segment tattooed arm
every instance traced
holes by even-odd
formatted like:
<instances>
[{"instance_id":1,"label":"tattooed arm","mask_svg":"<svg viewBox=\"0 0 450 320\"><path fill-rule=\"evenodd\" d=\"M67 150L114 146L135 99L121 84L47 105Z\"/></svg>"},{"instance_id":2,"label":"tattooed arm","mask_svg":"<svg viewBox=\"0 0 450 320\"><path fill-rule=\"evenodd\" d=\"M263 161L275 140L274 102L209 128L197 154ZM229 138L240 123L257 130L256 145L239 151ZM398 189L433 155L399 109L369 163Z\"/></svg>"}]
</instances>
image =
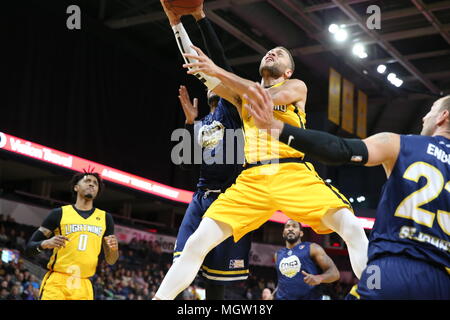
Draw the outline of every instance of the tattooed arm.
<instances>
[{"instance_id":1,"label":"tattooed arm","mask_svg":"<svg viewBox=\"0 0 450 320\"><path fill-rule=\"evenodd\" d=\"M340 276L339 272L336 266L329 256L325 252L322 247L314 243L312 243L310 247L310 255L314 262L319 266L323 273L317 275L309 274L304 271L302 271L304 278L305 283L312 285L317 285L321 283L330 283L339 280Z\"/></svg>"}]
</instances>

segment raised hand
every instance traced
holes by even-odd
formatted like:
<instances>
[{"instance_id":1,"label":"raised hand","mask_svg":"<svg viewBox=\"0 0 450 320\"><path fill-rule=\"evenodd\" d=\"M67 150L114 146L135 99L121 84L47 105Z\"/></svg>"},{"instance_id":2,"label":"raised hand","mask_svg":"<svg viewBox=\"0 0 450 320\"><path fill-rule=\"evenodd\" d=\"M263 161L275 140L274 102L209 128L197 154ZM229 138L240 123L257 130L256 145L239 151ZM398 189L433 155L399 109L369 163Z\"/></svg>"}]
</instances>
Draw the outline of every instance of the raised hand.
<instances>
[{"instance_id":1,"label":"raised hand","mask_svg":"<svg viewBox=\"0 0 450 320\"><path fill-rule=\"evenodd\" d=\"M283 127L283 123L273 117L273 101L269 93L258 83L254 83L253 85L249 87L247 93L242 96L247 101L244 105L248 112L253 118L254 123L258 128L270 130L271 129L276 129L281 130Z\"/></svg>"},{"instance_id":2,"label":"raised hand","mask_svg":"<svg viewBox=\"0 0 450 320\"><path fill-rule=\"evenodd\" d=\"M203 72L203 73L214 77L220 72L220 68L199 48L193 45L191 47L198 53L196 54L184 53L183 55L190 61L194 60L194 61L183 65L183 67L190 69L186 72L189 74L195 74L199 72Z\"/></svg>"},{"instance_id":3,"label":"raised hand","mask_svg":"<svg viewBox=\"0 0 450 320\"><path fill-rule=\"evenodd\" d=\"M198 99L194 98L192 102L191 102L188 91L187 90L185 86L180 86L179 91L179 95L178 97L179 99L185 115L186 117L186 124L193 124L198 115Z\"/></svg>"}]
</instances>

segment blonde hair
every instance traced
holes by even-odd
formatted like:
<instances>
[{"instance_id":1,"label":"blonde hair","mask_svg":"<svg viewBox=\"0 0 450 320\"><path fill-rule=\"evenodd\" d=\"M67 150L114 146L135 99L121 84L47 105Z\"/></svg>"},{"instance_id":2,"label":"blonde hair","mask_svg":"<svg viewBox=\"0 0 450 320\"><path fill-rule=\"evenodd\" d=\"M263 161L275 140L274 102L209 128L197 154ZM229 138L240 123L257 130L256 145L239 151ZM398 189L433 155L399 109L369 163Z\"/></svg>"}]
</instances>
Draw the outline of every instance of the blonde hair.
<instances>
[{"instance_id":1,"label":"blonde hair","mask_svg":"<svg viewBox=\"0 0 450 320\"><path fill-rule=\"evenodd\" d=\"M450 95L448 95L439 99L440 103L440 107L439 111L442 111L446 110L450 112Z\"/></svg>"}]
</instances>

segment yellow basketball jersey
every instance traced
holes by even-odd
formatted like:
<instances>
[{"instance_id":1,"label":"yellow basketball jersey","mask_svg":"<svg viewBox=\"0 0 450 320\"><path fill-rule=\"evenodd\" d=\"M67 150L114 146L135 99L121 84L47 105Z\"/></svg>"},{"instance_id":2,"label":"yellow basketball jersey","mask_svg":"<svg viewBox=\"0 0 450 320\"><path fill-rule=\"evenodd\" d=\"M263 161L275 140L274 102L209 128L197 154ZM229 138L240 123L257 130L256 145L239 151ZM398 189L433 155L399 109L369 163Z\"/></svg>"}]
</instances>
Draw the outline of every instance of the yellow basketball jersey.
<instances>
[{"instance_id":1,"label":"yellow basketball jersey","mask_svg":"<svg viewBox=\"0 0 450 320\"><path fill-rule=\"evenodd\" d=\"M245 158L247 163L252 163L258 161L262 161L281 158L303 158L304 154L273 138L269 133L264 130L259 130L255 125L253 119L244 107L242 107L242 116L244 127L245 146L244 148ZM273 106L275 118L280 120L293 126L304 128L306 123L306 115L303 111L292 104L286 105ZM272 87L277 87L283 84L285 82L281 82ZM241 103L246 104L245 99Z\"/></svg>"},{"instance_id":2,"label":"yellow basketball jersey","mask_svg":"<svg viewBox=\"0 0 450 320\"><path fill-rule=\"evenodd\" d=\"M65 247L58 249L54 249L53 254L47 266L49 270L72 275L75 277L86 278L93 276L97 267L98 259L102 246L102 239L106 229L106 215L105 211L97 209L93 212L89 218L85 219L76 212L72 205L62 206L62 216L59 228L55 231L55 235L63 235L71 240L66 242Z\"/></svg>"}]
</instances>

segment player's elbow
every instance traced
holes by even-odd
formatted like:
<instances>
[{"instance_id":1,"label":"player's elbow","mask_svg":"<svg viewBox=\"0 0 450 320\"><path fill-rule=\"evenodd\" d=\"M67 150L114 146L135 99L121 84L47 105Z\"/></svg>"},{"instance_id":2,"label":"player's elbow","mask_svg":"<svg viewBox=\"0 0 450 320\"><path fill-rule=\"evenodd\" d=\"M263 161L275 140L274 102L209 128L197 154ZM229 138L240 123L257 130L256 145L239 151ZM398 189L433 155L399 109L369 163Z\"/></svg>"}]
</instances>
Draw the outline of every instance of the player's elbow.
<instances>
[{"instance_id":1,"label":"player's elbow","mask_svg":"<svg viewBox=\"0 0 450 320\"><path fill-rule=\"evenodd\" d=\"M333 269L331 280L331 282L334 282L340 280L340 274L339 270L335 267Z\"/></svg>"},{"instance_id":2,"label":"player's elbow","mask_svg":"<svg viewBox=\"0 0 450 320\"><path fill-rule=\"evenodd\" d=\"M29 243L31 242L28 242L25 248L24 252L24 256L30 258L36 255L37 253L36 251L35 253L34 247Z\"/></svg>"}]
</instances>

